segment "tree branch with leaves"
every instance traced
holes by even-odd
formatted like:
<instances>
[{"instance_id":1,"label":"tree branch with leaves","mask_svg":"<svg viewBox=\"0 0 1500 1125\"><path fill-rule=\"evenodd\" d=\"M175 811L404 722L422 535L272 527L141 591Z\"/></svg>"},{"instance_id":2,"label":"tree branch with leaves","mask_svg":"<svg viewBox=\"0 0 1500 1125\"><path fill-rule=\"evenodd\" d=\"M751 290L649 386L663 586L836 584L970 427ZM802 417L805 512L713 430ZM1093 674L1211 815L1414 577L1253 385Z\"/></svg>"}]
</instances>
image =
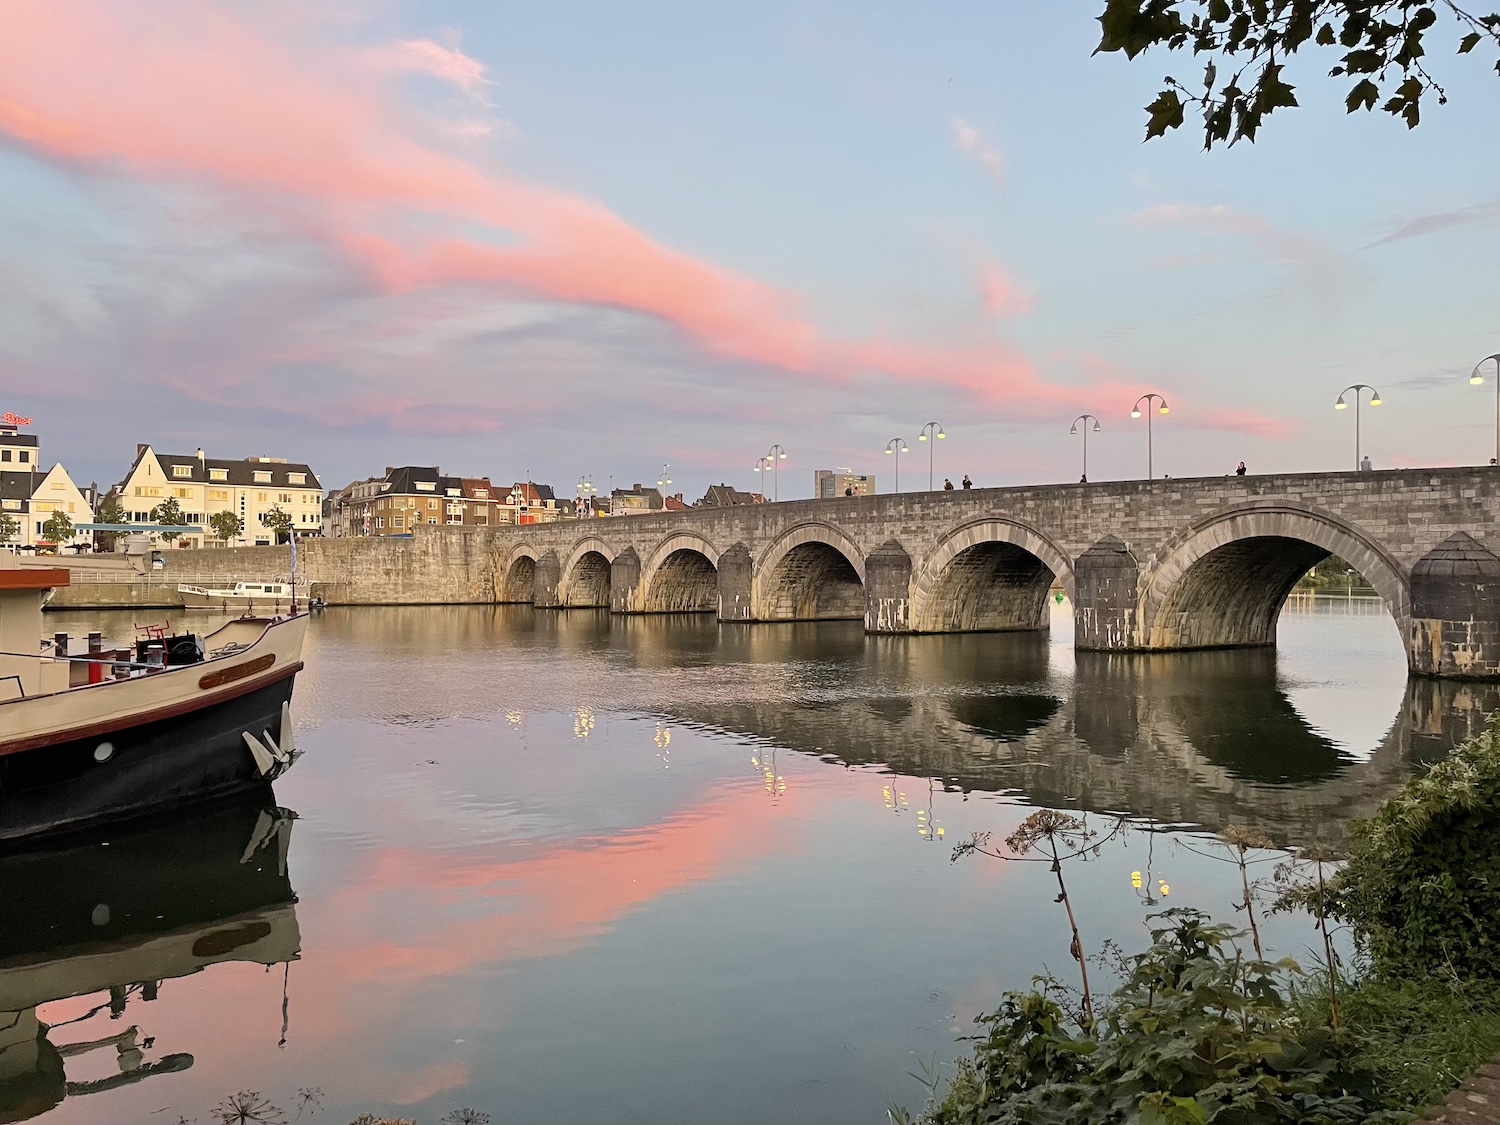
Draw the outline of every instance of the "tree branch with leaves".
<instances>
[{"instance_id":1,"label":"tree branch with leaves","mask_svg":"<svg viewBox=\"0 0 1500 1125\"><path fill-rule=\"evenodd\" d=\"M1157 98L1148 105L1147 140L1182 126L1189 106L1196 110L1203 121L1205 148L1255 139L1262 124L1275 110L1299 106L1294 86L1285 79L1285 65L1300 51L1322 48L1341 52L1328 76L1351 80L1345 101L1347 112L1378 107L1414 128L1420 121L1423 98L1434 96L1444 105L1448 95L1430 69L1429 40L1439 26L1455 34L1457 54L1468 54L1484 43L1496 53L1495 71L1500 74L1500 13L1474 14L1451 0L1107 0L1099 18L1102 34L1096 53L1122 52L1131 60L1153 46L1207 56L1201 89L1168 75Z\"/></svg>"}]
</instances>

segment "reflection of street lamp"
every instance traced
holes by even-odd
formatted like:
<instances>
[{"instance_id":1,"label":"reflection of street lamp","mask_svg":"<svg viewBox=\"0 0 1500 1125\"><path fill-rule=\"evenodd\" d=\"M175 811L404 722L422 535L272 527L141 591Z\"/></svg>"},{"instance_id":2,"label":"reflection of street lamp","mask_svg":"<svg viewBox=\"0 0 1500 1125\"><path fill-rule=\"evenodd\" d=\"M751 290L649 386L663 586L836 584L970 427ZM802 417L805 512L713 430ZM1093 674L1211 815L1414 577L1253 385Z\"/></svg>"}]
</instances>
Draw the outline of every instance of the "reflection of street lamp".
<instances>
[{"instance_id":1,"label":"reflection of street lamp","mask_svg":"<svg viewBox=\"0 0 1500 1125\"><path fill-rule=\"evenodd\" d=\"M921 809L917 810L918 832L919 836L929 841L935 841L944 837L946 832L945 828L937 824L934 811L935 779L929 778L929 801L926 810Z\"/></svg>"},{"instance_id":2,"label":"reflection of street lamp","mask_svg":"<svg viewBox=\"0 0 1500 1125\"><path fill-rule=\"evenodd\" d=\"M940 424L936 422L929 422L923 427L919 437L919 442L927 442L929 446L929 491L934 490L934 464L935 442L946 438L946 434ZM929 434L933 440L929 441Z\"/></svg>"},{"instance_id":3,"label":"reflection of street lamp","mask_svg":"<svg viewBox=\"0 0 1500 1125\"><path fill-rule=\"evenodd\" d=\"M1343 396L1354 391L1356 424L1355 431L1356 444L1355 457L1355 468L1357 472L1360 468L1362 463L1361 454L1361 439L1360 416L1361 392L1367 390L1371 392L1370 406L1377 407L1383 403L1378 391L1368 385L1360 383L1352 385L1341 392L1335 404L1335 410L1342 410L1347 409L1347 404Z\"/></svg>"},{"instance_id":4,"label":"reflection of street lamp","mask_svg":"<svg viewBox=\"0 0 1500 1125\"><path fill-rule=\"evenodd\" d=\"M1472 372L1469 380L1471 384L1478 385L1483 383L1484 377L1480 374L1479 369L1484 364L1491 361L1495 362L1497 371L1496 386L1496 457L1490 462L1500 467L1500 353L1486 357L1477 364Z\"/></svg>"},{"instance_id":5,"label":"reflection of street lamp","mask_svg":"<svg viewBox=\"0 0 1500 1125\"><path fill-rule=\"evenodd\" d=\"M1093 421L1092 429L1095 433L1100 432L1101 427L1098 419L1090 414L1083 414L1075 419L1070 430L1070 435L1076 435L1080 432L1077 426L1080 422L1084 423L1083 436L1083 445L1082 474L1080 483L1087 483L1087 440L1089 429L1088 422Z\"/></svg>"},{"instance_id":6,"label":"reflection of street lamp","mask_svg":"<svg viewBox=\"0 0 1500 1125\"><path fill-rule=\"evenodd\" d=\"M885 450L886 455L895 455L894 491L899 494L899 455L911 452L902 438L892 438Z\"/></svg>"},{"instance_id":7,"label":"reflection of street lamp","mask_svg":"<svg viewBox=\"0 0 1500 1125\"><path fill-rule=\"evenodd\" d=\"M1153 399L1161 405L1156 409L1158 413L1165 415L1169 413L1169 407L1165 399L1153 391L1140 397L1130 413L1133 418L1138 418L1142 416L1142 403L1146 404L1145 413L1148 425L1148 479L1154 479L1152 424L1151 413Z\"/></svg>"}]
</instances>

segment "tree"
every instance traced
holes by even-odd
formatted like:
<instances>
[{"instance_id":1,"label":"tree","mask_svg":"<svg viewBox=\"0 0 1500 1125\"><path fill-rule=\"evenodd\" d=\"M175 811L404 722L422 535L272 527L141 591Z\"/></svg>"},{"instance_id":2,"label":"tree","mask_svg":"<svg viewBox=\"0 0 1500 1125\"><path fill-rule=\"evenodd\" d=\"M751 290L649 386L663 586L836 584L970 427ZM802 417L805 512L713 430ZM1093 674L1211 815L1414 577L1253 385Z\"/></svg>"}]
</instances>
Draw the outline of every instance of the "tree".
<instances>
[{"instance_id":1,"label":"tree","mask_svg":"<svg viewBox=\"0 0 1500 1125\"><path fill-rule=\"evenodd\" d=\"M45 522L42 529L43 537L50 542L61 545L72 539L75 535L73 523L69 516L63 511L54 511Z\"/></svg>"},{"instance_id":2,"label":"tree","mask_svg":"<svg viewBox=\"0 0 1500 1125\"><path fill-rule=\"evenodd\" d=\"M241 517L231 510L223 510L210 517L209 524L216 537L226 542L238 537L243 529L244 523Z\"/></svg>"},{"instance_id":3,"label":"tree","mask_svg":"<svg viewBox=\"0 0 1500 1125\"><path fill-rule=\"evenodd\" d=\"M176 526L186 526L187 521L176 498L170 498L152 508L150 515L151 521L159 525ZM163 540L170 543L180 537L181 533L173 532L164 532L161 536Z\"/></svg>"},{"instance_id":4,"label":"tree","mask_svg":"<svg viewBox=\"0 0 1500 1125\"><path fill-rule=\"evenodd\" d=\"M1147 140L1181 126L1188 105L1202 114L1206 148L1243 139L1253 142L1265 117L1277 109L1299 105L1294 87L1283 78L1284 62L1309 45L1341 52L1329 76L1351 80L1345 102L1348 113L1375 108L1402 118L1411 129L1419 123L1422 97L1433 93L1443 105L1447 94L1428 69L1427 36L1441 22L1456 35L1458 54L1467 54L1482 43L1500 52L1500 13L1473 15L1451 0L1105 0L1098 52L1122 51L1131 59L1151 47L1164 46L1173 52L1190 46L1194 55L1208 56L1200 94L1169 75L1156 99L1148 106Z\"/></svg>"},{"instance_id":5,"label":"tree","mask_svg":"<svg viewBox=\"0 0 1500 1125\"><path fill-rule=\"evenodd\" d=\"M292 516L276 505L262 516L262 524L274 533L278 543L290 538L293 525Z\"/></svg>"},{"instance_id":6,"label":"tree","mask_svg":"<svg viewBox=\"0 0 1500 1125\"><path fill-rule=\"evenodd\" d=\"M0 513L0 543L9 543L19 535L21 528L20 522L7 513Z\"/></svg>"},{"instance_id":7,"label":"tree","mask_svg":"<svg viewBox=\"0 0 1500 1125\"><path fill-rule=\"evenodd\" d=\"M123 524L128 522L128 517L117 495L112 491L101 500L95 516L97 522L107 524ZM113 550L122 532L97 532L96 536L100 546L106 550Z\"/></svg>"}]
</instances>

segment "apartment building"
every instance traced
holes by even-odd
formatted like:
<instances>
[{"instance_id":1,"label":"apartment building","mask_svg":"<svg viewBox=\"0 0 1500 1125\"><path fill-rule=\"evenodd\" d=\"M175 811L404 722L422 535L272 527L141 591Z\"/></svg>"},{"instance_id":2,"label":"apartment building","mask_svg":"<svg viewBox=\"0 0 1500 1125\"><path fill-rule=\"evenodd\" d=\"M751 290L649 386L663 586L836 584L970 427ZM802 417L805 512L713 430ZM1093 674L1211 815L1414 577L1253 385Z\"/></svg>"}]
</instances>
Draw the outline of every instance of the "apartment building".
<instances>
[{"instance_id":1,"label":"apartment building","mask_svg":"<svg viewBox=\"0 0 1500 1125\"><path fill-rule=\"evenodd\" d=\"M876 490L876 477L872 474L857 474L847 467L831 470L815 470L814 497L821 499L829 499L851 496L874 495Z\"/></svg>"}]
</instances>

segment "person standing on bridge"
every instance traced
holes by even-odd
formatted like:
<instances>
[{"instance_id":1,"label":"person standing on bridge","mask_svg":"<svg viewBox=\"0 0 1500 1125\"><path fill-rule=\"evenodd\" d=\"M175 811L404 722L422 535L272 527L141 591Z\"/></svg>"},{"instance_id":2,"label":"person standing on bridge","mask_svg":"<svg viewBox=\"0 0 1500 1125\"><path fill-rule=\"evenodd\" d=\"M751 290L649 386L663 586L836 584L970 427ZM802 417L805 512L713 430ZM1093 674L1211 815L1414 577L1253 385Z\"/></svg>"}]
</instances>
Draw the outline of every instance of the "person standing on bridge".
<instances>
[{"instance_id":1,"label":"person standing on bridge","mask_svg":"<svg viewBox=\"0 0 1500 1125\"><path fill-rule=\"evenodd\" d=\"M954 486L952 480L945 477L944 487L943 485L945 491L954 491Z\"/></svg>"},{"instance_id":2,"label":"person standing on bridge","mask_svg":"<svg viewBox=\"0 0 1500 1125\"><path fill-rule=\"evenodd\" d=\"M962 479L962 487L964 490L968 490L972 488L972 482L967 472Z\"/></svg>"},{"instance_id":3,"label":"person standing on bridge","mask_svg":"<svg viewBox=\"0 0 1500 1125\"><path fill-rule=\"evenodd\" d=\"M1236 471L1236 476L1244 476L1247 472L1247 468L1245 462L1242 461L1238 463Z\"/></svg>"}]
</instances>

